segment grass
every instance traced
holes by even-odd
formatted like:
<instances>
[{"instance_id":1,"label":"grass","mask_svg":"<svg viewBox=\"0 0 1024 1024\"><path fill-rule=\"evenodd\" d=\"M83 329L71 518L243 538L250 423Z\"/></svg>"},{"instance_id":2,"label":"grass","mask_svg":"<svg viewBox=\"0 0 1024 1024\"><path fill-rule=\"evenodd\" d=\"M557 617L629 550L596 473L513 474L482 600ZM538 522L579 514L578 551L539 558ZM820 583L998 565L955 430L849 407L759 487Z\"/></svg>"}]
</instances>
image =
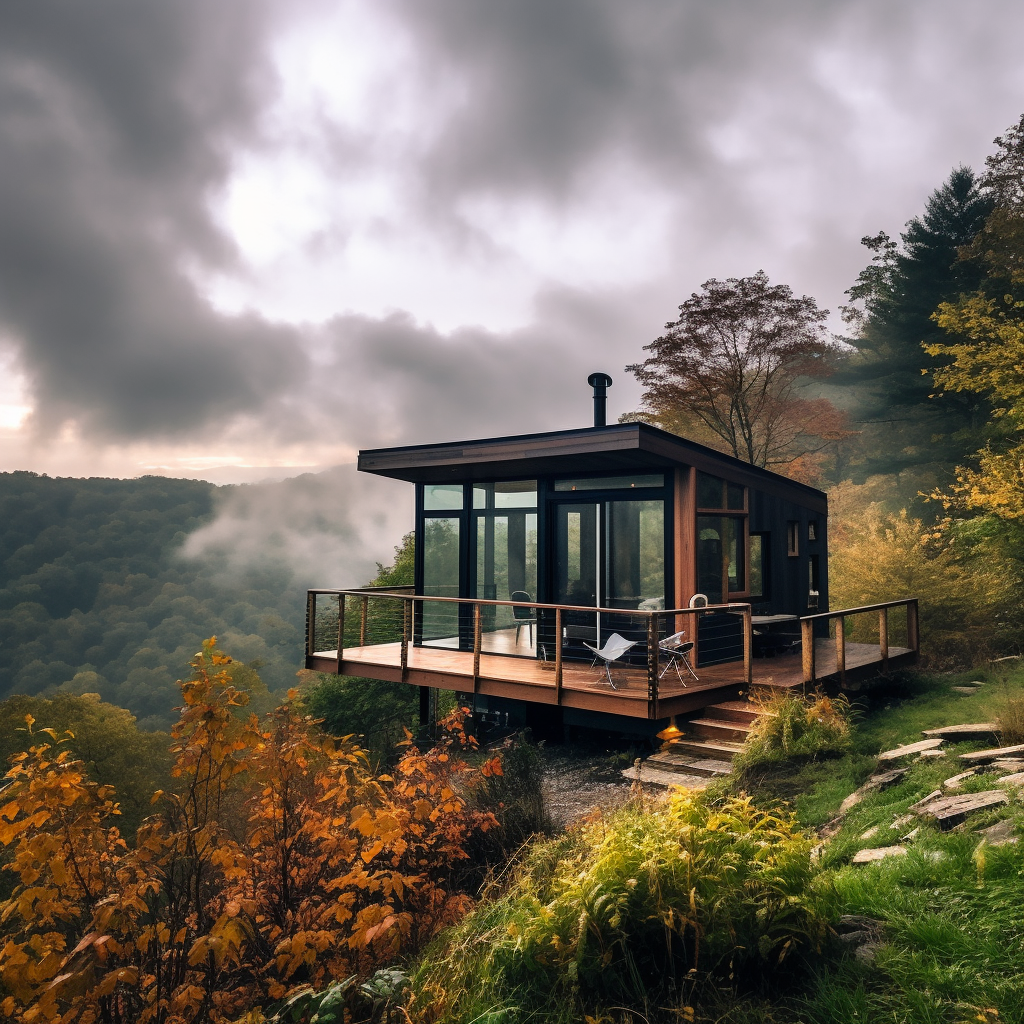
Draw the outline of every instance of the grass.
<instances>
[{"instance_id":1,"label":"grass","mask_svg":"<svg viewBox=\"0 0 1024 1024\"><path fill-rule=\"evenodd\" d=\"M956 754L985 744L957 744L941 758L913 762L903 780L884 792L872 792L836 824L839 804L875 770L879 751L919 739L924 728L1010 718L1024 703L1024 665L1007 665L950 676L906 674L891 680L882 698L858 703L848 744L792 757L769 756L745 765L741 774L711 789L709 802L728 800L742 787L761 809L787 804L806 833L832 822L816 865L793 894L801 906L835 921L839 914L865 915L881 923L881 943L870 965L834 945L805 946L807 971L790 975L790 987L755 982L719 953L717 974L693 975L636 956L663 943L665 914L690 906L682 887L669 887L645 859L652 849L670 849L679 842L656 807L632 808L535 847L525 876L484 905L424 959L413 986L434 995L432 1021L535 1021L539 1024L695 1021L722 1024L894 1024L1024 1024L1024 809L1017 794L1008 806L974 815L963 827L945 834L923 819L906 820L909 806L962 770ZM641 876L657 900L619 915L611 932L599 919L603 900ZM1013 819L1023 842L992 848L975 831L1003 818ZM909 853L871 865L852 867L850 860L859 849L903 842ZM978 694L963 697L949 688L972 679L984 682ZM992 788L995 776L967 779L963 792ZM581 956L570 935L591 937L593 957ZM603 887L593 888L597 862L604 863ZM618 867L610 870L609 850L617 851ZM716 882L701 897L714 903Z\"/></svg>"}]
</instances>

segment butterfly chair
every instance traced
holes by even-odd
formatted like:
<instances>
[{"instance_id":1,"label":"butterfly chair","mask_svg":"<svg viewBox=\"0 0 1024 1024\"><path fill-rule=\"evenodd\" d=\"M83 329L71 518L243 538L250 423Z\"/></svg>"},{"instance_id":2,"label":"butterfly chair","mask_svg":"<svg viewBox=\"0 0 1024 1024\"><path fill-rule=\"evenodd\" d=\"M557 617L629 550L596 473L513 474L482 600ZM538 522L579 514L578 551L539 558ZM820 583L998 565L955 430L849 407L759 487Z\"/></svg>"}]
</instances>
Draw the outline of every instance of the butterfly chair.
<instances>
[{"instance_id":1,"label":"butterfly chair","mask_svg":"<svg viewBox=\"0 0 1024 1024\"><path fill-rule=\"evenodd\" d=\"M517 605L512 609L516 627L515 643L518 647L522 626L528 626L528 636L530 645L533 646L533 626L537 622L536 609ZM510 600L518 602L532 600L528 592L522 591L511 592Z\"/></svg>"},{"instance_id":2,"label":"butterfly chair","mask_svg":"<svg viewBox=\"0 0 1024 1024\"><path fill-rule=\"evenodd\" d=\"M689 660L689 656L694 646L693 641L685 641L686 630L683 630L666 638L659 643L659 652L666 657L666 662L658 678L663 678L670 667L674 668L681 684L685 687L687 683L683 678L679 670L680 660L695 680L699 680Z\"/></svg>"},{"instance_id":3,"label":"butterfly chair","mask_svg":"<svg viewBox=\"0 0 1024 1024\"><path fill-rule=\"evenodd\" d=\"M620 659L631 649L637 645L638 641L629 641L617 633L613 633L602 648L598 648L584 641L584 645L596 656L592 664L596 666L598 658L603 660L609 686L614 690L618 689L613 682L610 669L611 663Z\"/></svg>"}]
</instances>

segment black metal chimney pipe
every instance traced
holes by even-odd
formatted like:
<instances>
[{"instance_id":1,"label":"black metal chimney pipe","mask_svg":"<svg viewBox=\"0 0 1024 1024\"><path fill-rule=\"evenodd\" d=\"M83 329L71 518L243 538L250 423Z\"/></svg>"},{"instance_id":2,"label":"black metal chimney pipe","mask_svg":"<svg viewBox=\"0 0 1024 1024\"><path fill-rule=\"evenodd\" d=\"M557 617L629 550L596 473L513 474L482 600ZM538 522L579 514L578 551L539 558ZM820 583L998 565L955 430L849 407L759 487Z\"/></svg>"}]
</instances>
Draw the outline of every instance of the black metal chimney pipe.
<instances>
[{"instance_id":1,"label":"black metal chimney pipe","mask_svg":"<svg viewBox=\"0 0 1024 1024\"><path fill-rule=\"evenodd\" d=\"M594 412L594 427L600 427L606 426L606 389L612 385L612 379L607 373L595 372L588 377L588 382L593 388Z\"/></svg>"}]
</instances>

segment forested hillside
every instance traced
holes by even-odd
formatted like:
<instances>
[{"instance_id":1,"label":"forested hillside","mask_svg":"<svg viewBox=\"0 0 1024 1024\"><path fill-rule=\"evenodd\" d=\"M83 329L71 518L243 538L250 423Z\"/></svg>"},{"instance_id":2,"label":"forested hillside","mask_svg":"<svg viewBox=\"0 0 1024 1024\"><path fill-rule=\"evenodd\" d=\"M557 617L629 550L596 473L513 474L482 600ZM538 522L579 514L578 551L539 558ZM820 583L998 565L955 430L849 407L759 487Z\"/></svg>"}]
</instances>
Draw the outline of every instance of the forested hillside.
<instances>
[{"instance_id":1,"label":"forested hillside","mask_svg":"<svg viewBox=\"0 0 1024 1024\"><path fill-rule=\"evenodd\" d=\"M163 728L170 724L179 695L175 682L206 636L217 633L245 662L258 662L261 676L272 690L291 686L300 663L304 591L291 583L280 564L264 569L232 567L230 573L214 556L189 561L179 553L186 536L213 518L216 492L222 490L207 482L150 477L133 480L51 478L26 472L0 473L0 696L48 692L99 693L103 699L133 711L143 728Z\"/></svg>"}]
</instances>

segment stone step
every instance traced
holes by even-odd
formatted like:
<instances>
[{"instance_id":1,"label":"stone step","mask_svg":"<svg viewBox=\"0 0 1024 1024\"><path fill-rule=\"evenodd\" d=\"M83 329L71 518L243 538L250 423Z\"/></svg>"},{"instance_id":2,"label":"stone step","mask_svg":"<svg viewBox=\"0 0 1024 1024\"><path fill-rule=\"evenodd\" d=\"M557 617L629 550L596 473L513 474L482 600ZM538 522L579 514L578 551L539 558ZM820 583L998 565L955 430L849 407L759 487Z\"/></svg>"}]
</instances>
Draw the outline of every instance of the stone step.
<instances>
[{"instance_id":1,"label":"stone step","mask_svg":"<svg viewBox=\"0 0 1024 1024\"><path fill-rule=\"evenodd\" d=\"M725 775L730 773L732 769L731 761L719 758L696 757L676 752L659 752L648 758L644 763L662 771L668 771L685 774L689 773L703 775Z\"/></svg>"},{"instance_id":2,"label":"stone step","mask_svg":"<svg viewBox=\"0 0 1024 1024\"><path fill-rule=\"evenodd\" d=\"M919 816L933 819L941 831L946 831L961 823L972 813L1009 803L1009 796L1001 790L995 790L970 794L949 796L931 795L909 809Z\"/></svg>"},{"instance_id":3,"label":"stone step","mask_svg":"<svg viewBox=\"0 0 1024 1024\"><path fill-rule=\"evenodd\" d=\"M742 743L746 740L751 728L751 724L708 717L689 720L686 724L687 732L708 740L722 740Z\"/></svg>"},{"instance_id":4,"label":"stone step","mask_svg":"<svg viewBox=\"0 0 1024 1024\"><path fill-rule=\"evenodd\" d=\"M672 742L670 748L672 752L685 755L725 760L729 760L743 750L743 743L721 740L678 739Z\"/></svg>"},{"instance_id":5,"label":"stone step","mask_svg":"<svg viewBox=\"0 0 1024 1024\"><path fill-rule=\"evenodd\" d=\"M650 767L646 763L640 768L639 779L644 784L651 784L667 788L679 786L694 790L703 789L708 783L710 776L669 772ZM636 781L638 777L637 768L631 767L622 771L623 777L632 781Z\"/></svg>"},{"instance_id":6,"label":"stone step","mask_svg":"<svg viewBox=\"0 0 1024 1024\"><path fill-rule=\"evenodd\" d=\"M728 701L706 707L703 712L705 717L751 724L761 714L754 705L747 701Z\"/></svg>"},{"instance_id":7,"label":"stone step","mask_svg":"<svg viewBox=\"0 0 1024 1024\"><path fill-rule=\"evenodd\" d=\"M988 722L984 723L963 724L925 730L921 731L925 737L946 739L955 742L974 740L984 740L997 737L999 732L998 723Z\"/></svg>"},{"instance_id":8,"label":"stone step","mask_svg":"<svg viewBox=\"0 0 1024 1024\"><path fill-rule=\"evenodd\" d=\"M966 764L978 764L1005 758L1010 758L1024 754L1024 744L998 748L993 748L959 755L959 759Z\"/></svg>"}]
</instances>

